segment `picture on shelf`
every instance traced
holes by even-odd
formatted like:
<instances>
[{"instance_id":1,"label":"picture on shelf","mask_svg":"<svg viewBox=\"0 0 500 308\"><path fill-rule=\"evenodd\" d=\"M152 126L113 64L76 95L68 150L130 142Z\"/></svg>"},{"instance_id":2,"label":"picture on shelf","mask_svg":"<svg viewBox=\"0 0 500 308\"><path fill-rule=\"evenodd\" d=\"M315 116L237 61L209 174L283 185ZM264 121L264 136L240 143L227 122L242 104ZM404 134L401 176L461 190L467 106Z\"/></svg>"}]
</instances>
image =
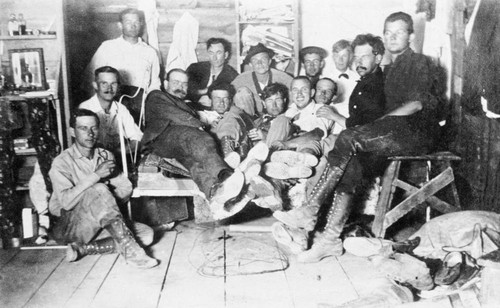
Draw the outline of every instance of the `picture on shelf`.
<instances>
[{"instance_id":1,"label":"picture on shelf","mask_svg":"<svg viewBox=\"0 0 500 308\"><path fill-rule=\"evenodd\" d=\"M13 78L13 82L16 88L28 91L37 90L46 90L46 82L43 52L43 48L32 48L30 49L21 49L9 50L10 60Z\"/></svg>"}]
</instances>

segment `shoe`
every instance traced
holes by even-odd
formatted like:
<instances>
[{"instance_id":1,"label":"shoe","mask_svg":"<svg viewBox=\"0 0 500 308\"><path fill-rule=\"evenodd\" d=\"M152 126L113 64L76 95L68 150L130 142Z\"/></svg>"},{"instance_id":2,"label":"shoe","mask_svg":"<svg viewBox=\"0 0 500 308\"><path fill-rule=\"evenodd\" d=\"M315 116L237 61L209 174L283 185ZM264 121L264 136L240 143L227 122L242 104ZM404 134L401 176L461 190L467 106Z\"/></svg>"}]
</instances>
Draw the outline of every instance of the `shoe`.
<instances>
[{"instance_id":1,"label":"shoe","mask_svg":"<svg viewBox=\"0 0 500 308\"><path fill-rule=\"evenodd\" d=\"M241 159L240 155L236 152L233 151L225 155L224 160L232 169L236 169L239 166Z\"/></svg>"},{"instance_id":2,"label":"shoe","mask_svg":"<svg viewBox=\"0 0 500 308\"><path fill-rule=\"evenodd\" d=\"M370 260L375 267L389 278L401 283L407 283L419 290L430 290L434 287L434 283L431 277L429 269L425 263L407 254L394 253L392 258L377 255L370 257Z\"/></svg>"},{"instance_id":3,"label":"shoe","mask_svg":"<svg viewBox=\"0 0 500 308\"><path fill-rule=\"evenodd\" d=\"M225 204L213 204L211 201L210 206L211 210L213 219L219 221L233 216L239 212L254 198L254 194L251 192L247 192L240 197L226 202Z\"/></svg>"},{"instance_id":4,"label":"shoe","mask_svg":"<svg viewBox=\"0 0 500 308\"><path fill-rule=\"evenodd\" d=\"M342 256L344 249L343 244L340 238L343 228L349 216L352 194L345 192L336 192L333 202L327 214L327 222L319 240L313 242L311 249L299 254L297 260L302 263L313 263L318 262L327 257L334 256Z\"/></svg>"},{"instance_id":5,"label":"shoe","mask_svg":"<svg viewBox=\"0 0 500 308\"><path fill-rule=\"evenodd\" d=\"M261 162L260 162L256 159L251 159L244 170L241 170L243 173L245 177L245 184L250 184L251 180L255 177L258 176L261 170Z\"/></svg>"},{"instance_id":6,"label":"shoe","mask_svg":"<svg viewBox=\"0 0 500 308\"><path fill-rule=\"evenodd\" d=\"M309 178L312 174L312 169L306 166L298 165L291 166L287 164L279 162L271 162L264 165L264 171L266 175L273 178L280 179L285 180L283 179L300 178Z\"/></svg>"},{"instance_id":7,"label":"shoe","mask_svg":"<svg viewBox=\"0 0 500 308\"><path fill-rule=\"evenodd\" d=\"M258 161L263 162L267 159L269 153L269 149L267 145L263 142L259 142L251 148L248 153L246 158L241 162L237 169L241 170L241 171L246 169L249 163L254 159Z\"/></svg>"},{"instance_id":8,"label":"shoe","mask_svg":"<svg viewBox=\"0 0 500 308\"><path fill-rule=\"evenodd\" d=\"M434 277L434 282L438 285L463 285L463 283L468 281L476 275L480 270L478 265L474 259L466 252L455 251L449 253L445 256L441 265L438 269Z\"/></svg>"},{"instance_id":9,"label":"shoe","mask_svg":"<svg viewBox=\"0 0 500 308\"><path fill-rule=\"evenodd\" d=\"M280 191L273 186L273 184L267 181L260 176L255 176L251 181L249 186L249 190L253 191L255 195L255 199L251 201L258 206L264 208L268 208L273 211L278 211L283 209L283 203L282 199L280 195Z\"/></svg>"},{"instance_id":10,"label":"shoe","mask_svg":"<svg viewBox=\"0 0 500 308\"><path fill-rule=\"evenodd\" d=\"M152 244L154 240L154 229L145 224L137 222L131 222L133 223L129 224L131 226L131 230L137 239L137 241L142 247L146 247Z\"/></svg>"},{"instance_id":11,"label":"shoe","mask_svg":"<svg viewBox=\"0 0 500 308\"><path fill-rule=\"evenodd\" d=\"M223 136L220 141L220 143L225 162L233 169L235 169L240 163L241 158L239 154L235 152L236 146L236 142L232 137L228 136Z\"/></svg>"},{"instance_id":12,"label":"shoe","mask_svg":"<svg viewBox=\"0 0 500 308\"><path fill-rule=\"evenodd\" d=\"M233 174L226 178L223 182L215 184L212 190L213 192L210 197L210 202L214 202L219 204L223 204L229 200L239 195L244 184L244 176L242 172L236 169Z\"/></svg>"},{"instance_id":13,"label":"shoe","mask_svg":"<svg viewBox=\"0 0 500 308\"><path fill-rule=\"evenodd\" d=\"M309 167L313 167L317 165L319 161L317 157L309 153L299 152L294 151L290 150L283 150L274 152L271 156L271 162L275 162L284 163L291 166L300 165Z\"/></svg>"},{"instance_id":14,"label":"shoe","mask_svg":"<svg viewBox=\"0 0 500 308\"><path fill-rule=\"evenodd\" d=\"M281 223L277 222L271 226L272 234L274 238L278 243L282 244L290 249L293 254L299 254L307 249L308 235L307 237L308 232L303 229L297 229L289 227Z\"/></svg>"},{"instance_id":15,"label":"shoe","mask_svg":"<svg viewBox=\"0 0 500 308\"><path fill-rule=\"evenodd\" d=\"M148 256L145 252L139 245L134 238L131 232L127 227L124 222L122 218L118 218L112 221L104 228L109 232L116 243L116 247L118 251L124 258L126 263L130 265L141 269L145 269L154 267L159 264L157 260Z\"/></svg>"}]
</instances>

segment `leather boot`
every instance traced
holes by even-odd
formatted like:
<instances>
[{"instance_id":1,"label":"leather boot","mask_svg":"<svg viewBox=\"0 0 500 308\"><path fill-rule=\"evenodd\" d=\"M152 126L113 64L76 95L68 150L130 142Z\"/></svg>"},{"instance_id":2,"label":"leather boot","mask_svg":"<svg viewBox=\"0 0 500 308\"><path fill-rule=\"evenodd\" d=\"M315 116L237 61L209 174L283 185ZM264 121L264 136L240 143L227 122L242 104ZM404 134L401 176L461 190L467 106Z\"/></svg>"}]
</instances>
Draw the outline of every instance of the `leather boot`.
<instances>
[{"instance_id":1,"label":"leather boot","mask_svg":"<svg viewBox=\"0 0 500 308\"><path fill-rule=\"evenodd\" d=\"M145 251L140 247L134 238L131 232L125 224L122 219L115 219L108 225L105 228L111 235L115 241L118 252L125 258L126 263L138 268L150 268L155 266L159 263L157 260L146 255Z\"/></svg>"},{"instance_id":2,"label":"leather boot","mask_svg":"<svg viewBox=\"0 0 500 308\"><path fill-rule=\"evenodd\" d=\"M235 153L236 146L236 142L232 137L228 136L223 136L220 141L221 147L223 153L224 159L229 166L234 169L239 165L241 160L241 156L236 152Z\"/></svg>"},{"instance_id":3,"label":"leather boot","mask_svg":"<svg viewBox=\"0 0 500 308\"><path fill-rule=\"evenodd\" d=\"M251 141L247 136L242 139L238 148L238 153L242 159L246 158L247 155L251 147Z\"/></svg>"},{"instance_id":4,"label":"leather boot","mask_svg":"<svg viewBox=\"0 0 500 308\"><path fill-rule=\"evenodd\" d=\"M76 261L82 258L87 255L98 254L103 254L112 253L116 252L116 248L114 240L111 238L105 238L99 240L93 241L87 244L82 244L75 242L67 245L66 256L67 261L70 262Z\"/></svg>"},{"instance_id":5,"label":"leather boot","mask_svg":"<svg viewBox=\"0 0 500 308\"><path fill-rule=\"evenodd\" d=\"M342 241L340 238L343 228L349 216L350 204L352 197L352 193L342 192L336 192L333 203L328 213L326 226L320 240L313 243L312 248L298 255L297 261L304 263L311 263L318 262L324 258L330 256L339 256L343 254L343 248Z\"/></svg>"},{"instance_id":6,"label":"leather boot","mask_svg":"<svg viewBox=\"0 0 500 308\"><path fill-rule=\"evenodd\" d=\"M298 228L302 228L308 231L312 231L315 227L317 220L317 215L320 207L327 197L335 188L344 171L337 167L330 168L328 164L322 175L312 190L310 195L304 205L300 207L287 212L277 211L273 213L274 217L283 223L291 227Z\"/></svg>"}]
</instances>

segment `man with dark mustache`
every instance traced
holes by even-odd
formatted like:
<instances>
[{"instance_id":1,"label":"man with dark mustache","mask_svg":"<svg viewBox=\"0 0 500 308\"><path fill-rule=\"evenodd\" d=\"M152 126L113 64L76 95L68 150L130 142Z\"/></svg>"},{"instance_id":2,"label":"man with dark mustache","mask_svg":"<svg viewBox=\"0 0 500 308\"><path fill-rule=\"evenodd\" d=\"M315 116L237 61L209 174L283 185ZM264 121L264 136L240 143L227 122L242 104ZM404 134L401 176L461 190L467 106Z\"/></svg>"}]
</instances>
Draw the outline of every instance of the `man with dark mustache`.
<instances>
[{"instance_id":1,"label":"man with dark mustache","mask_svg":"<svg viewBox=\"0 0 500 308\"><path fill-rule=\"evenodd\" d=\"M244 183L244 177L241 171L233 171L226 163L220 155L214 138L204 130L204 123L201 122L197 113L190 105L183 101L187 94L188 84L188 76L183 69L172 69L168 73L164 83L165 91L156 90L151 92L146 99L145 116L146 127L144 132L143 145L145 149L161 157L174 158L188 169L193 180L209 201L212 210L223 208L225 202L239 195ZM224 216L217 212L218 217Z\"/></svg>"},{"instance_id":2,"label":"man with dark mustache","mask_svg":"<svg viewBox=\"0 0 500 308\"><path fill-rule=\"evenodd\" d=\"M354 51L352 66L361 77L357 83L349 99L349 117L347 118L342 115L332 106L325 106L318 110L317 115L334 121L344 128L348 128L369 123L384 115L385 102L384 85L384 78L383 73L379 66L382 60L385 50L382 39L371 34L361 34L356 37L352 44L352 48Z\"/></svg>"},{"instance_id":3,"label":"man with dark mustache","mask_svg":"<svg viewBox=\"0 0 500 308\"><path fill-rule=\"evenodd\" d=\"M143 134L131 115L128 109L124 105L116 103L115 97L120 87L120 74L115 68L108 66L104 66L95 70L95 79L93 84L96 94L88 100L81 103L78 108L91 110L96 113L99 118L100 126L100 133L98 137L98 145L106 149L111 151L116 155L119 151L120 147L119 132L119 123L122 123L125 138L130 139L133 151L142 138Z\"/></svg>"},{"instance_id":4,"label":"man with dark mustache","mask_svg":"<svg viewBox=\"0 0 500 308\"><path fill-rule=\"evenodd\" d=\"M326 216L326 225L321 237L306 251L299 254L297 258L298 262L318 262L326 257L342 255L344 250L340 236L350 213L353 195L362 175L359 155L369 155L370 158L382 159L393 155L419 155L429 153L435 149L439 140L438 107L439 102L434 84L436 77L436 69L432 60L425 56L414 52L410 47L410 43L415 37L412 17L405 12L397 12L388 16L384 23L384 47L390 54L392 63L384 68L384 92L386 99L385 114L373 122L349 128L341 132L333 148L328 154L328 165L304 206L287 212L275 212L274 216L283 223L293 228L301 229L305 232L314 230L318 219L319 208L331 193L335 194Z\"/></svg>"}]
</instances>

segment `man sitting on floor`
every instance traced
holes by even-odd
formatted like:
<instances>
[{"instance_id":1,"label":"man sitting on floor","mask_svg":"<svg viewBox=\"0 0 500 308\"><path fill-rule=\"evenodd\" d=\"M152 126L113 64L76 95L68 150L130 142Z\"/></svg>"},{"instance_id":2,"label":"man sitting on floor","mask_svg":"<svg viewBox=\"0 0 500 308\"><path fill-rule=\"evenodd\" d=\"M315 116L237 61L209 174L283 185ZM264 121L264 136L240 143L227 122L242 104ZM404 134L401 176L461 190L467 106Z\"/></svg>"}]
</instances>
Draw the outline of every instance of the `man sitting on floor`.
<instances>
[{"instance_id":1,"label":"man sitting on floor","mask_svg":"<svg viewBox=\"0 0 500 308\"><path fill-rule=\"evenodd\" d=\"M96 114L86 109L79 109L72 115L70 133L75 139L75 143L55 158L52 164L49 174L53 188L53 193L50 199L49 208L50 213L57 217L53 233L58 242L69 243L68 247L67 256L70 261L74 261L83 256L89 254L109 253L117 250L130 265L140 268L149 268L157 265L158 261L148 256L135 240L130 229L126 226L117 204L126 202L132 193L132 183L122 174L117 174L115 161L112 153L104 149L96 147L99 131L99 120ZM94 240L103 228L111 234L111 238ZM148 228L151 235L152 230Z\"/></svg>"},{"instance_id":2,"label":"man sitting on floor","mask_svg":"<svg viewBox=\"0 0 500 308\"><path fill-rule=\"evenodd\" d=\"M239 195L244 182L244 177L241 171L237 170L233 171L219 154L216 142L212 136L204 130L204 125L200 120L195 110L183 101L187 94L188 80L187 74L182 69L173 69L168 73L164 84L166 92L155 90L147 96L145 114L146 126L143 138L143 148L161 157L174 158L188 170L193 180L209 201L212 212L220 210L227 201Z\"/></svg>"}]
</instances>

